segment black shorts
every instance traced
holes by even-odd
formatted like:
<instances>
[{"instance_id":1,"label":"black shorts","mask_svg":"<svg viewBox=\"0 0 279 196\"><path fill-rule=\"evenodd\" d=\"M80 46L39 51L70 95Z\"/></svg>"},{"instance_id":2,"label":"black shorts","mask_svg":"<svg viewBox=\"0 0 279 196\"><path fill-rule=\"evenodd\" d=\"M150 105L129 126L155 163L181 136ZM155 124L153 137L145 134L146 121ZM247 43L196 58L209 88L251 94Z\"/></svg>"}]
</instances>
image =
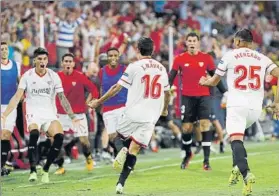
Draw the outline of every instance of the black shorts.
<instances>
[{"instance_id":1,"label":"black shorts","mask_svg":"<svg viewBox=\"0 0 279 196\"><path fill-rule=\"evenodd\" d=\"M211 96L182 96L181 116L183 124L184 123L192 123L198 120L205 119L210 119L211 111L211 104L212 106Z\"/></svg>"}]
</instances>

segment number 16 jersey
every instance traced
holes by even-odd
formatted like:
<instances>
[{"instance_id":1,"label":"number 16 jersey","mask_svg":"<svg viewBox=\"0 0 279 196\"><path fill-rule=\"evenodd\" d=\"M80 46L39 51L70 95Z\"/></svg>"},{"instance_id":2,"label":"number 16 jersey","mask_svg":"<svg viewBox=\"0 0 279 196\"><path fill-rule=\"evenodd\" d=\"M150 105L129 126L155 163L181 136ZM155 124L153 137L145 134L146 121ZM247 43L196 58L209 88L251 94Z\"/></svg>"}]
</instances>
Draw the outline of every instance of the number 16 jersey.
<instances>
[{"instance_id":1,"label":"number 16 jersey","mask_svg":"<svg viewBox=\"0 0 279 196\"><path fill-rule=\"evenodd\" d=\"M238 48L240 49L235 49L226 53L221 60L215 73L223 77L227 73L228 94L227 107L243 107L251 109L260 110L262 109L262 104L264 96L264 83L265 75L270 73L273 69L277 67L269 58L262 54L256 51L246 48Z\"/></svg>"},{"instance_id":2,"label":"number 16 jersey","mask_svg":"<svg viewBox=\"0 0 279 196\"><path fill-rule=\"evenodd\" d=\"M169 88L168 76L165 68L162 64L157 61L153 59L147 58L149 59L142 59L133 63L129 64L118 83L119 84L128 89L127 101L124 112L132 121L137 122L149 122L156 123L160 116L164 106L164 91L168 91L170 87Z\"/></svg>"}]
</instances>

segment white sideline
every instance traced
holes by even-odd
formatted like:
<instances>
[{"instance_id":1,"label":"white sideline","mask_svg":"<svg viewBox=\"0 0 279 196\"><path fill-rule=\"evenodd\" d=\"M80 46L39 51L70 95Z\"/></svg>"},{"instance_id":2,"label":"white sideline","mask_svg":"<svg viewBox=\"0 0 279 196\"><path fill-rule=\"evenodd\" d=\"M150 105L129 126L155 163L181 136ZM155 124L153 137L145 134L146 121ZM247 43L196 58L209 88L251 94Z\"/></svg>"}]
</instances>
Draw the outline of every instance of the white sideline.
<instances>
[{"instance_id":1,"label":"white sideline","mask_svg":"<svg viewBox=\"0 0 279 196\"><path fill-rule=\"evenodd\" d=\"M66 182L70 182L72 183L76 182L80 182L88 180L96 179L106 177L117 176L120 174L109 174L105 175L101 175L89 177L83 178L79 180L69 180L55 181L51 181L50 184L57 184ZM139 169L135 171L135 173L148 171L162 168L169 167L179 166L181 164L175 163L177 164L169 164L157 166L147 168L143 169ZM227 155L225 156L213 157L210 159L211 161L224 159L233 157L231 155ZM21 186L16 187L18 188L25 188L30 187L43 185L45 183L39 183L37 184L33 184ZM201 159L197 160L191 161L191 165L192 164L202 163L203 159ZM249 156L254 156L262 154L263 152L256 152L252 153L249 153ZM264 154L269 154L274 152L278 152L278 149L277 151L272 150L274 151L268 151L264 152Z\"/></svg>"}]
</instances>

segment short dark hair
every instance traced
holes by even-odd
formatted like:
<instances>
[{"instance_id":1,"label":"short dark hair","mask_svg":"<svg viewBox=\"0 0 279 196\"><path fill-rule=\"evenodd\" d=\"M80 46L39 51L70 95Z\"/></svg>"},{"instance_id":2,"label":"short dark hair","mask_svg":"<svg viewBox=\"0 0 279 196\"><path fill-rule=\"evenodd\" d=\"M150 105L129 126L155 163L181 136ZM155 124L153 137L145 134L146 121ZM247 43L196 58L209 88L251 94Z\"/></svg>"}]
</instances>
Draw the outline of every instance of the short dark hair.
<instances>
[{"instance_id":1,"label":"short dark hair","mask_svg":"<svg viewBox=\"0 0 279 196\"><path fill-rule=\"evenodd\" d=\"M108 49L106 53L108 54L110 51L117 51L119 54L119 52L118 48L114 47L112 47Z\"/></svg>"},{"instance_id":2,"label":"short dark hair","mask_svg":"<svg viewBox=\"0 0 279 196\"><path fill-rule=\"evenodd\" d=\"M43 55L44 54L48 56L49 54L47 50L44 48L40 47L35 50L33 55L35 59L38 55Z\"/></svg>"},{"instance_id":3,"label":"short dark hair","mask_svg":"<svg viewBox=\"0 0 279 196\"><path fill-rule=\"evenodd\" d=\"M151 38L147 37L141 37L138 42L138 47L137 45L139 52L140 50L140 54L143 56L151 56L153 52L154 44L153 40Z\"/></svg>"},{"instance_id":4,"label":"short dark hair","mask_svg":"<svg viewBox=\"0 0 279 196\"><path fill-rule=\"evenodd\" d=\"M187 33L186 40L190 37L197 37L198 42L200 40L200 36L196 33L194 32L192 32L188 34Z\"/></svg>"},{"instance_id":5,"label":"short dark hair","mask_svg":"<svg viewBox=\"0 0 279 196\"><path fill-rule=\"evenodd\" d=\"M1 45L8 45L7 42L3 41L1 41Z\"/></svg>"},{"instance_id":6,"label":"short dark hair","mask_svg":"<svg viewBox=\"0 0 279 196\"><path fill-rule=\"evenodd\" d=\"M236 32L235 34L235 38L238 38L242 41L249 42L253 42L253 36L252 32L248 29L244 28L245 29L242 29Z\"/></svg>"},{"instance_id":7,"label":"short dark hair","mask_svg":"<svg viewBox=\"0 0 279 196\"><path fill-rule=\"evenodd\" d=\"M63 62L64 58L68 56L68 57L72 57L74 60L74 56L75 57L73 53L66 53L62 56L62 60Z\"/></svg>"}]
</instances>

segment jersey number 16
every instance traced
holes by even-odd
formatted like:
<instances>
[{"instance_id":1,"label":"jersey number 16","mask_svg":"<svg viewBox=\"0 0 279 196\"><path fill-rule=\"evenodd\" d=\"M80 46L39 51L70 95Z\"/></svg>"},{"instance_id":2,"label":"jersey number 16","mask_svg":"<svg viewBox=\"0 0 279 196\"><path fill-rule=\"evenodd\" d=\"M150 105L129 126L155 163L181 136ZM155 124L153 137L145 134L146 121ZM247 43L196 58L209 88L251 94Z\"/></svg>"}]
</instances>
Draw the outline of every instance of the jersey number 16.
<instances>
[{"instance_id":1,"label":"jersey number 16","mask_svg":"<svg viewBox=\"0 0 279 196\"><path fill-rule=\"evenodd\" d=\"M235 67L234 72L235 74L239 74L240 72L240 76L234 81L234 85L236 89L245 90L248 88L253 89L251 90L256 90L260 89L261 85L261 81L260 77L259 72L261 69L261 67L259 66L249 66L249 69L248 69L243 65L239 65ZM248 76L248 82L247 84L243 84L242 81L246 79Z\"/></svg>"},{"instance_id":2,"label":"jersey number 16","mask_svg":"<svg viewBox=\"0 0 279 196\"><path fill-rule=\"evenodd\" d=\"M155 75L152 79L150 75L145 75L141 78L141 82L144 83L145 87L144 94L144 98L148 98L157 99L161 96L161 90L162 86L158 81L160 77L160 75Z\"/></svg>"}]
</instances>

